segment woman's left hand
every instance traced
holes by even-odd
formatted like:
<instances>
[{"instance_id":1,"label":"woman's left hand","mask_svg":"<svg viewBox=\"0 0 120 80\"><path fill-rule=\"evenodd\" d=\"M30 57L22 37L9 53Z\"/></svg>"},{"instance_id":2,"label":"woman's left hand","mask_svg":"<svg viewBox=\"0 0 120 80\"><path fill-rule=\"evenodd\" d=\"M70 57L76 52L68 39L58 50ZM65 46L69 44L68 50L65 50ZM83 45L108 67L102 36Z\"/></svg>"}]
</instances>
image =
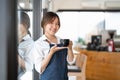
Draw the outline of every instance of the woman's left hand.
<instances>
[{"instance_id":1,"label":"woman's left hand","mask_svg":"<svg viewBox=\"0 0 120 80\"><path fill-rule=\"evenodd\" d=\"M73 50L72 49L73 42L71 41L69 41L68 49L69 49Z\"/></svg>"}]
</instances>

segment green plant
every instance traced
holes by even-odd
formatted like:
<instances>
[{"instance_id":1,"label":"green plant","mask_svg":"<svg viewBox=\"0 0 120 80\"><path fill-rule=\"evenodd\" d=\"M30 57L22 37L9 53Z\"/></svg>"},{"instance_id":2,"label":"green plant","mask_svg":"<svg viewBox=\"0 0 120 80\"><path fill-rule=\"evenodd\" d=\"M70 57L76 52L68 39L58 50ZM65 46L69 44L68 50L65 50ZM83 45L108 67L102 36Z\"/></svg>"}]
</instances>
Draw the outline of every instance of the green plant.
<instances>
[{"instance_id":1,"label":"green plant","mask_svg":"<svg viewBox=\"0 0 120 80\"><path fill-rule=\"evenodd\" d=\"M81 38L79 37L77 41L77 43L79 43L83 45L85 45L85 41Z\"/></svg>"}]
</instances>

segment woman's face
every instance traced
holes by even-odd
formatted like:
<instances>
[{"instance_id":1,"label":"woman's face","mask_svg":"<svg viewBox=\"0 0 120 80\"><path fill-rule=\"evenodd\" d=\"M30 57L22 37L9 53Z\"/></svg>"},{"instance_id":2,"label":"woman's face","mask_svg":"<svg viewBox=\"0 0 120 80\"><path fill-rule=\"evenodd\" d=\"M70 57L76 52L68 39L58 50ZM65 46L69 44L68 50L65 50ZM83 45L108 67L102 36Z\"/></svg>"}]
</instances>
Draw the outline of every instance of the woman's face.
<instances>
[{"instance_id":1,"label":"woman's face","mask_svg":"<svg viewBox=\"0 0 120 80\"><path fill-rule=\"evenodd\" d=\"M26 32L26 29L24 25L23 24L19 24L18 27L18 37L19 39L25 36Z\"/></svg>"},{"instance_id":2,"label":"woman's face","mask_svg":"<svg viewBox=\"0 0 120 80\"><path fill-rule=\"evenodd\" d=\"M59 27L58 20L58 18L56 17L52 23L45 24L47 25L44 27L45 31L45 34L51 35L55 35L55 34L59 29L60 25Z\"/></svg>"}]
</instances>

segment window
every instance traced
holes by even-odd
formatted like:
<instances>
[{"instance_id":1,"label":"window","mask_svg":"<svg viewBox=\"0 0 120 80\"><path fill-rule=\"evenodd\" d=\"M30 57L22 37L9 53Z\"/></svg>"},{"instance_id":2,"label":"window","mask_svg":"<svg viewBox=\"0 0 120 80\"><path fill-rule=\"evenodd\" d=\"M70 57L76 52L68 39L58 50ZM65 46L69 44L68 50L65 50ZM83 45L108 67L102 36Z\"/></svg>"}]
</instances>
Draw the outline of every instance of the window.
<instances>
[{"instance_id":1,"label":"window","mask_svg":"<svg viewBox=\"0 0 120 80\"><path fill-rule=\"evenodd\" d=\"M120 29L119 31L120 24L119 20L120 22L120 12L106 12L105 15L105 19L106 23L105 21L106 25L105 23L105 29L108 30L116 30L116 34L119 35L120 35Z\"/></svg>"},{"instance_id":2,"label":"window","mask_svg":"<svg viewBox=\"0 0 120 80\"><path fill-rule=\"evenodd\" d=\"M72 40L74 44L80 37L83 41L85 41L86 44L91 41L91 35L94 34L98 34L98 32L102 29L104 29L104 12L58 12L58 14L60 18L61 22L61 26L60 29L57 34L58 35L63 38L68 38Z\"/></svg>"},{"instance_id":3,"label":"window","mask_svg":"<svg viewBox=\"0 0 120 80\"><path fill-rule=\"evenodd\" d=\"M60 29L57 34L58 35L62 38L67 38L72 40L74 45L77 41L78 43L81 38L85 43L86 45L89 42L91 42L91 36L93 35L97 35L102 34L102 39L105 39L107 34L103 35L102 31L112 30L116 30L118 36L119 34L120 36L120 30L118 30L120 25L119 20L120 22L120 13L119 11L115 12L114 11L110 12L109 10L109 12L105 11L65 11L62 12L57 12L58 16L59 15L61 23L61 25ZM104 41L101 43L105 43L105 40L101 40Z\"/></svg>"}]
</instances>

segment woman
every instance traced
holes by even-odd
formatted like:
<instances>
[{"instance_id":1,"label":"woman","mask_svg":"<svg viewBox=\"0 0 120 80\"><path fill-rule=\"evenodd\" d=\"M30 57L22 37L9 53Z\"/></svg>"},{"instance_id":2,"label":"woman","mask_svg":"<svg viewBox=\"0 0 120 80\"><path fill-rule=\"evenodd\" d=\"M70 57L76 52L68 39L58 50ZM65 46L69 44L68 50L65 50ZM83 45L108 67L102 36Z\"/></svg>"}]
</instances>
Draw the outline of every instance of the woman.
<instances>
[{"instance_id":1,"label":"woman","mask_svg":"<svg viewBox=\"0 0 120 80\"><path fill-rule=\"evenodd\" d=\"M35 63L35 67L36 69L40 74L41 75L40 80L68 80L67 71L68 71L67 68L67 62L72 63L74 62L74 57L72 49L72 41L69 41L69 45L67 47L63 47L60 45L60 41L61 37L60 39L59 37L55 35L59 29L60 27L60 21L59 17L56 13L52 12L47 12L44 16L43 14L43 18L41 24L41 25L43 29L44 35L38 39L35 43L35 47L37 52L36 51Z\"/></svg>"},{"instance_id":2,"label":"woman","mask_svg":"<svg viewBox=\"0 0 120 80\"><path fill-rule=\"evenodd\" d=\"M26 15L28 14L24 12L20 12L20 17L18 19L18 43L19 41L18 50L18 54L19 52L18 57L18 68L19 66L18 71L18 80L19 80L22 75L27 71L32 71L33 67L33 51L32 53L33 49L34 42L30 35L29 29L30 25L30 20L28 15Z\"/></svg>"}]
</instances>

